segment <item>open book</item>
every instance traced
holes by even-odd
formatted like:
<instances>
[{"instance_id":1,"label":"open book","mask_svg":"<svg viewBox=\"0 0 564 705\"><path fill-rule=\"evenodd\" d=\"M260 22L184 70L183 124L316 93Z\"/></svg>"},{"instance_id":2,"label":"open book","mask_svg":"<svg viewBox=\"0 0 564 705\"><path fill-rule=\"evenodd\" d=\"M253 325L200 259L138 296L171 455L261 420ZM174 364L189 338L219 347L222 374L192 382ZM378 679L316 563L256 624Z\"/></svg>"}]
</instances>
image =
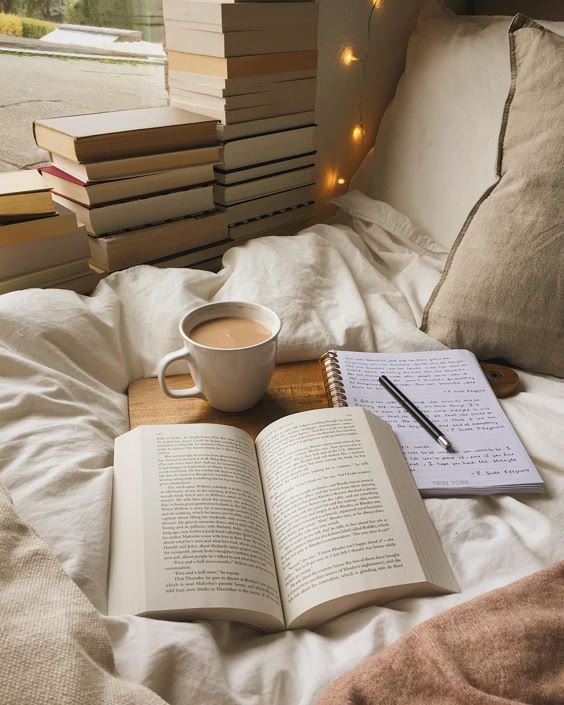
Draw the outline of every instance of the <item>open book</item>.
<instances>
[{"instance_id":1,"label":"open book","mask_svg":"<svg viewBox=\"0 0 564 705\"><path fill-rule=\"evenodd\" d=\"M134 614L171 619L222 619L246 622L265 631L315 626L342 613L370 604L382 603L409 595L440 594L458 589L439 540L390 425L361 408L313 410L287 416L267 426L255 440L241 429L217 424L140 426L116 439L109 589L109 614Z\"/></svg>"},{"instance_id":2,"label":"open book","mask_svg":"<svg viewBox=\"0 0 564 705\"><path fill-rule=\"evenodd\" d=\"M511 492L543 492L543 481L499 403L475 355L469 350L450 350L404 353L374 353L331 351L322 357L327 394L334 406L362 406L388 422L395 431L418 488L423 495L452 495ZM401 390L452 442L454 452L446 452L404 409L379 382L380 375L388 376Z\"/></svg>"}]
</instances>

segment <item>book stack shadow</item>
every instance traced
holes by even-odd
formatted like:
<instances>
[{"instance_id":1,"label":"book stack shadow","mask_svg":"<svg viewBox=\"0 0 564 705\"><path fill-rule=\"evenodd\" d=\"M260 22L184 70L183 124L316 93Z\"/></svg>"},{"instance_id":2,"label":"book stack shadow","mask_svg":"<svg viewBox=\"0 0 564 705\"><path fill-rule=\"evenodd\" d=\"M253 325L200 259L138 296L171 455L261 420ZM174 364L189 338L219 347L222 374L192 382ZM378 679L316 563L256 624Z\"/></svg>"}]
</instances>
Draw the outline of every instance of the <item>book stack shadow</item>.
<instances>
[{"instance_id":1,"label":"book stack shadow","mask_svg":"<svg viewBox=\"0 0 564 705\"><path fill-rule=\"evenodd\" d=\"M214 203L226 213L229 238L236 241L259 235L292 234L309 223L313 215L315 155L314 143L317 51L317 5L313 2L286 2L222 3L187 0L163 0L163 10L168 67L168 86L171 106L208 115L219 120L218 133L223 149L222 161L215 166Z\"/></svg>"},{"instance_id":2,"label":"book stack shadow","mask_svg":"<svg viewBox=\"0 0 564 705\"><path fill-rule=\"evenodd\" d=\"M102 276L92 271L89 266L89 252L88 238L84 228L79 226L74 213L54 203L49 186L36 169L0 173L0 294L26 288L49 288L54 287L68 289L84 294L93 290Z\"/></svg>"},{"instance_id":3,"label":"book stack shadow","mask_svg":"<svg viewBox=\"0 0 564 705\"><path fill-rule=\"evenodd\" d=\"M34 134L37 144L49 152L51 165L41 169L42 176L52 190L54 202L73 213L88 235L91 268L102 275L139 264L150 264L163 267L196 265L202 268L212 268L231 243L227 236L227 217L214 204L214 164L219 161L221 148L217 140L217 119L169 107L157 107L54 118L34 121Z\"/></svg>"}]
</instances>

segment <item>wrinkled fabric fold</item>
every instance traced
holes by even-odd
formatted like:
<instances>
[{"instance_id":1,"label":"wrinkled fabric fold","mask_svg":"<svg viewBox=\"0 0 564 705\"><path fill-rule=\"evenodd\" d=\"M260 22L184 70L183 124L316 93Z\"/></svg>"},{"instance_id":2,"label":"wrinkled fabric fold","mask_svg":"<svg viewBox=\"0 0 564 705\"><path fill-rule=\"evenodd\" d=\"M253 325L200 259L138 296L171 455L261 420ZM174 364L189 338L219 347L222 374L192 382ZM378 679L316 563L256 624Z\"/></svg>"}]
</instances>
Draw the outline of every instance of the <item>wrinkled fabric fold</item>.
<instances>
[{"instance_id":1,"label":"wrinkled fabric fold","mask_svg":"<svg viewBox=\"0 0 564 705\"><path fill-rule=\"evenodd\" d=\"M391 351L436 349L437 343L417 329L420 291L438 282L443 255L409 247L409 238L397 236L407 219L391 209L383 220L381 206L367 203L348 225L317 225L294 237L258 239L230 250L224 257L224 268L220 273L141 266L108 276L89 299L64 291L29 290L0 296L0 479L10 491L17 513L38 531L70 577L103 615L106 601L114 437L128 429L127 386L134 379L154 375L160 356L181 346L177 323L186 310L206 302L233 299L258 302L275 310L283 318L278 361L313 359L329 348ZM110 634L118 674L129 680L144 684L174 705L190 702L220 705L311 705L331 680L397 639L410 628L452 606L543 568L561 557L564 540L558 496L564 491L564 441L558 429L564 427L564 384L547 377L521 374L521 393L502 404L546 482L546 497L494 497L425 500L462 590L462 594L405 600L344 615L313 632L305 630L265 636L241 624L219 622L173 623L134 617L102 618ZM170 373L186 371L181 364Z\"/></svg>"}]
</instances>

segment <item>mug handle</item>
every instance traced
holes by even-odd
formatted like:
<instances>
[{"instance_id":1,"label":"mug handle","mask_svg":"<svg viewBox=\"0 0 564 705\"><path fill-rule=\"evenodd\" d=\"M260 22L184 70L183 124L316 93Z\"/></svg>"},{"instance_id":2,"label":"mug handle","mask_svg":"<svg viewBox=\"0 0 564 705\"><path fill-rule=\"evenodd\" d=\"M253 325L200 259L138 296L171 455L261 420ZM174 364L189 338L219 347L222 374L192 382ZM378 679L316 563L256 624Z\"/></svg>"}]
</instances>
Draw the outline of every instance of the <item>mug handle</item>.
<instances>
[{"instance_id":1,"label":"mug handle","mask_svg":"<svg viewBox=\"0 0 564 705\"><path fill-rule=\"evenodd\" d=\"M160 360L157 374L159 383L162 390L166 395L172 398L198 398L205 399L205 396L197 386L185 389L177 390L170 389L166 383L166 370L169 365L177 360L183 359L190 360L191 356L186 347L169 353Z\"/></svg>"}]
</instances>

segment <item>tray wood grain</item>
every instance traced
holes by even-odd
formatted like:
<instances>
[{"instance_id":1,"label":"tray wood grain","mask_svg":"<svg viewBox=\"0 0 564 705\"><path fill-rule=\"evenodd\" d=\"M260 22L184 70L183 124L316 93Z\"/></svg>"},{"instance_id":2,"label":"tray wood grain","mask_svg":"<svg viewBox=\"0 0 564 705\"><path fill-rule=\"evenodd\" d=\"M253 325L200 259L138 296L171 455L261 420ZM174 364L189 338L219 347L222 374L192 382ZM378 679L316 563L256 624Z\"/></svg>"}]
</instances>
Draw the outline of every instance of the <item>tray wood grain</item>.
<instances>
[{"instance_id":1,"label":"tray wood grain","mask_svg":"<svg viewBox=\"0 0 564 705\"><path fill-rule=\"evenodd\" d=\"M312 409L325 408L329 406L324 387L321 366L318 360L277 365L266 393L259 403L249 410L235 413L222 412L212 408L206 401L198 399L183 399L177 400L167 397L160 389L157 378L140 379L131 383L128 391L130 429L143 425L190 423L217 423L235 426L248 432L253 438L271 422L290 414ZM167 378L170 388L177 389L193 386L193 381L189 374L173 375Z\"/></svg>"},{"instance_id":2,"label":"tray wood grain","mask_svg":"<svg viewBox=\"0 0 564 705\"><path fill-rule=\"evenodd\" d=\"M210 406L206 401L198 399L185 399L175 400L168 397L161 391L157 378L140 379L131 383L128 392L130 429L143 425L190 423L217 423L235 426L248 432L253 438L271 422L290 414L312 409L327 408L329 404L326 396L320 364L318 360L277 365L266 393L257 405L247 411L232 413L218 411ZM517 374L509 368L485 362L482 366L496 395L502 398L514 393L520 383ZM189 374L167 377L170 388L177 389L193 386L193 381Z\"/></svg>"}]
</instances>

